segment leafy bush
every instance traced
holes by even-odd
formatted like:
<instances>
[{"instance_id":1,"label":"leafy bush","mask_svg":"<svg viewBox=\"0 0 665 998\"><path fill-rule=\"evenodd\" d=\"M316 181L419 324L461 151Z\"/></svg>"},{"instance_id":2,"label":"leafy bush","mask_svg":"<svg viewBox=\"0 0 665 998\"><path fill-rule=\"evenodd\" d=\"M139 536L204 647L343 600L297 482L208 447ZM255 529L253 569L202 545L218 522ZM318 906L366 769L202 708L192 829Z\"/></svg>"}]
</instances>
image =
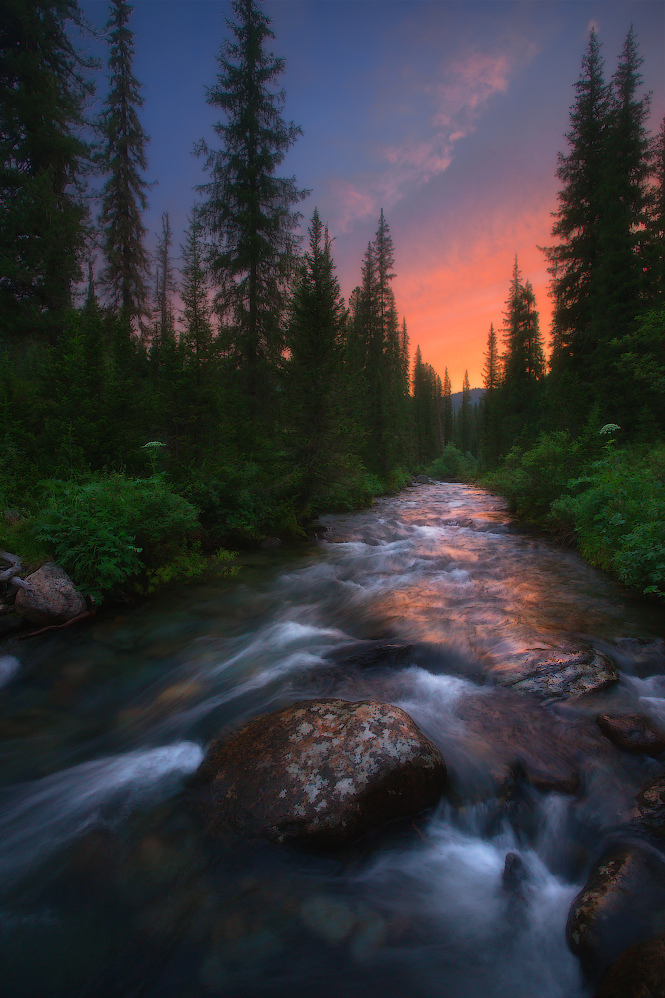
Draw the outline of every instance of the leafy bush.
<instances>
[{"instance_id":1,"label":"leafy bush","mask_svg":"<svg viewBox=\"0 0 665 998\"><path fill-rule=\"evenodd\" d=\"M181 583L194 580L209 575L218 576L233 576L239 571L239 567L231 564L235 556L232 552L220 548L211 559L201 554L200 550L182 552L169 561L146 573L146 581L138 587L141 593L148 595L172 582Z\"/></svg>"},{"instance_id":2,"label":"leafy bush","mask_svg":"<svg viewBox=\"0 0 665 998\"><path fill-rule=\"evenodd\" d=\"M430 477L446 481L465 482L471 481L475 476L477 472L476 460L469 454L464 454L452 443L448 443L440 457L436 459L425 469L425 473Z\"/></svg>"},{"instance_id":3,"label":"leafy bush","mask_svg":"<svg viewBox=\"0 0 665 998\"><path fill-rule=\"evenodd\" d=\"M55 558L82 591L100 601L104 593L118 591L123 585L146 569L156 568L165 563L186 545L187 535L199 526L197 510L180 496L174 493L161 475L135 480L117 474L97 477L82 483L51 480L45 483L46 507L34 520L32 528L37 539L51 550Z\"/></svg>"},{"instance_id":4,"label":"leafy bush","mask_svg":"<svg viewBox=\"0 0 665 998\"><path fill-rule=\"evenodd\" d=\"M579 444L572 444L567 431L556 431L549 433L541 433L534 446L525 451L515 445L507 455L503 467L485 476L482 481L486 487L508 497L511 507L521 516L535 521L547 517L551 502L563 492L570 477L580 470Z\"/></svg>"},{"instance_id":5,"label":"leafy bush","mask_svg":"<svg viewBox=\"0 0 665 998\"><path fill-rule=\"evenodd\" d=\"M592 465L589 473L569 482L569 494L556 499L551 506L552 516L574 527L581 552L588 560L602 568L614 572L625 584L637 587L645 593L665 597L665 487L663 483L663 466L665 462L665 447L661 446L643 456L634 449L615 451L611 442L606 446L604 457Z\"/></svg>"},{"instance_id":6,"label":"leafy bush","mask_svg":"<svg viewBox=\"0 0 665 998\"><path fill-rule=\"evenodd\" d=\"M283 482L270 477L267 471L254 462L246 462L240 465L224 467L214 476L202 480L189 482L185 495L199 508L201 523L208 536L208 541L214 544L226 541L229 537L234 541L261 540L270 534L283 532L301 534L293 504L290 482Z\"/></svg>"},{"instance_id":7,"label":"leafy bush","mask_svg":"<svg viewBox=\"0 0 665 998\"><path fill-rule=\"evenodd\" d=\"M384 485L378 477L365 471L361 471L342 482L337 482L330 486L322 500L322 508L327 512L346 512L365 507L370 506L374 497L385 493L386 489Z\"/></svg>"}]
</instances>

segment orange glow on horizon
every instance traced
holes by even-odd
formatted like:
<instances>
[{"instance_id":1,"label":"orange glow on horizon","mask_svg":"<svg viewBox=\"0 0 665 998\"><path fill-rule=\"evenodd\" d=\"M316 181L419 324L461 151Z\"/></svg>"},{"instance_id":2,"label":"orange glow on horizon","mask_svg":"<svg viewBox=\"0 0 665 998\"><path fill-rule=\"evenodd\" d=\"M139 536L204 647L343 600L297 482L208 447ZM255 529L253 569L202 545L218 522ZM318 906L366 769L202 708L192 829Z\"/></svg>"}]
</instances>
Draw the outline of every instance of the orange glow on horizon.
<instances>
[{"instance_id":1,"label":"orange glow on horizon","mask_svg":"<svg viewBox=\"0 0 665 998\"><path fill-rule=\"evenodd\" d=\"M533 215L512 220L503 247L497 247L491 239L479 240L463 249L453 248L433 266L423 271L421 262L416 260L411 268L401 266L395 285L399 313L406 318L412 359L419 345L424 362L431 364L442 379L447 367L453 392L461 391L464 372L468 370L471 388L484 386L482 375L490 323L494 324L501 353L505 305L516 251L523 280L531 282L535 293L541 328L547 353L551 321L552 303L548 293L550 279L545 255L536 247L550 244L551 215L549 208Z\"/></svg>"}]
</instances>

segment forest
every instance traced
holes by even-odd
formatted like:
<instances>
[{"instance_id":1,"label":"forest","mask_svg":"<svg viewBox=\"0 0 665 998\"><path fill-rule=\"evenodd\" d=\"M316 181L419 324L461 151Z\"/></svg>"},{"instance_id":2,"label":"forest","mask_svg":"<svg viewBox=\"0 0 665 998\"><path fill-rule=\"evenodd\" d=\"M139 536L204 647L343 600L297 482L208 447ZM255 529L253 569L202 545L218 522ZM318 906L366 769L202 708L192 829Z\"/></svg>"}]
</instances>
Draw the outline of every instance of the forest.
<instances>
[{"instance_id":1,"label":"forest","mask_svg":"<svg viewBox=\"0 0 665 998\"><path fill-rule=\"evenodd\" d=\"M1 548L17 553L29 568L54 558L97 605L105 598L125 599L209 572L232 572L233 551L279 538L303 538L321 512L352 510L405 485L418 473L452 481L476 481L507 496L516 513L578 546L586 558L650 598L665 598L665 128L648 134L649 94L643 91L638 44L630 27L613 76L606 79L600 41L591 31L556 172L560 187L548 260L554 309L548 358L532 286L515 259L503 315L488 330L483 399L473 406L468 374L456 413L448 371L438 374L416 348L412 359L406 320L398 311L393 285L397 254L383 210L369 236L356 287L344 302L333 258L333 237L317 210L305 221L297 208L310 193L279 169L301 129L283 118L285 96L278 86L285 64L270 51L275 35L259 0L231 0L232 16L206 100L219 116L214 137L196 148L204 170L182 246L175 248L169 216L164 212L157 253L149 254L143 218L149 193L147 139L141 123L142 89L135 75L131 6L124 0L110 0L105 68L84 57L72 40L72 28L86 30L78 0L0 0L0 391L2 448L0 455ZM110 83L97 119L87 113L102 68Z\"/></svg>"}]
</instances>

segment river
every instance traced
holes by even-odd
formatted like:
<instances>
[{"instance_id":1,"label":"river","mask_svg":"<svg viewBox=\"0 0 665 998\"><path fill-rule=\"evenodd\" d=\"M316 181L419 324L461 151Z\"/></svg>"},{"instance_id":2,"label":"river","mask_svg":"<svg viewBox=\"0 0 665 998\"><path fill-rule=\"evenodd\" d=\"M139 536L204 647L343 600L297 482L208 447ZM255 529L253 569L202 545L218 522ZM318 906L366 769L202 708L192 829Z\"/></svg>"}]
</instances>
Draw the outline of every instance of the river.
<instances>
[{"instance_id":1,"label":"river","mask_svg":"<svg viewBox=\"0 0 665 998\"><path fill-rule=\"evenodd\" d=\"M587 998L593 994L563 936L568 910L614 817L640 784L659 771L659 760L606 751L592 718L600 711L635 709L665 724L664 626L661 609L642 605L577 556L514 524L501 499L472 487L442 483L418 486L354 515L324 517L325 539L304 549L247 555L239 577L156 596L151 603L40 638L8 642L0 652L0 991L4 998L154 998L294 996L309 993L325 998ZM440 748L450 771L450 791L433 812L390 827L341 854L323 855L230 838L208 840L187 800L187 778L196 770L212 735L287 703L321 696L379 700L400 705ZM531 698L500 685L507 672L523 663L583 647L607 653L620 667L619 682L581 699L536 706L550 726L532 735L565 745L571 731L586 753L581 786L570 791L520 777L508 786L511 731L530 728L536 710ZM509 852L517 854L523 876L518 890L506 889L503 874Z\"/></svg>"}]
</instances>

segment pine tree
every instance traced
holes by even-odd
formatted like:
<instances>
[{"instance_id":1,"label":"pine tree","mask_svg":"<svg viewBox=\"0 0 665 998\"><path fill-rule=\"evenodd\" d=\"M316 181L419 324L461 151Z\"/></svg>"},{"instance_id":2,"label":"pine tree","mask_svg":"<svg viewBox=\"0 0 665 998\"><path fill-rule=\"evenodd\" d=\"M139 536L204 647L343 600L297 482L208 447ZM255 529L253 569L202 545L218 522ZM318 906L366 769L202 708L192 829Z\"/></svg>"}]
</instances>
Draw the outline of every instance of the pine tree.
<instances>
[{"instance_id":1,"label":"pine tree","mask_svg":"<svg viewBox=\"0 0 665 998\"><path fill-rule=\"evenodd\" d=\"M442 399L443 388L441 380L432 366L423 362L419 346L414 359L413 380L413 404L415 451L415 457L418 464L424 465L428 464L443 452Z\"/></svg>"},{"instance_id":2,"label":"pine tree","mask_svg":"<svg viewBox=\"0 0 665 998\"><path fill-rule=\"evenodd\" d=\"M504 361L503 381L509 388L542 378L545 372L545 358L534 294L530 282L523 283L516 256L508 299L506 303L504 342L506 346Z\"/></svg>"},{"instance_id":3,"label":"pine tree","mask_svg":"<svg viewBox=\"0 0 665 998\"><path fill-rule=\"evenodd\" d=\"M569 146L568 155L559 154L557 176L563 185L558 196L559 205L551 235L559 239L558 245L545 250L550 264L549 271L552 277L551 290L554 301L553 322L553 369L564 367L582 371L597 344L593 339L591 329L598 300L598 267L602 253L607 206L604 191L607 119L610 108L610 91L604 80L599 41L592 29L580 76L575 86L577 97L570 116L571 129L566 136Z\"/></svg>"},{"instance_id":4,"label":"pine tree","mask_svg":"<svg viewBox=\"0 0 665 998\"><path fill-rule=\"evenodd\" d=\"M387 222L382 211L375 239L368 245L363 262L361 284L351 299L353 322L352 338L354 355L362 370L365 389L363 420L367 441L365 460L371 469L381 474L388 474L407 459L409 446L408 383L408 341L403 324L401 332L391 281L394 277L394 247Z\"/></svg>"},{"instance_id":5,"label":"pine tree","mask_svg":"<svg viewBox=\"0 0 665 998\"><path fill-rule=\"evenodd\" d=\"M90 161L89 147L83 139L85 103L93 89L86 75L93 64L80 56L70 36L71 27L85 28L77 0L3 0L0 21L0 256L0 310L3 332L23 336L37 331L55 342L71 300L72 284L80 278L88 215L83 188Z\"/></svg>"},{"instance_id":6,"label":"pine tree","mask_svg":"<svg viewBox=\"0 0 665 998\"><path fill-rule=\"evenodd\" d=\"M258 423L258 408L271 394L269 390L284 344L283 328L288 286L298 241L294 231L301 216L292 210L309 193L298 188L294 178L277 178L274 173L302 130L281 118L285 93L271 88L284 69L284 61L266 50L266 42L274 37L269 20L255 0L231 0L235 20L227 22L232 38L223 43L218 59L220 69L216 84L207 91L208 103L224 112L225 120L215 125L215 132L224 145L215 151L202 142L198 148L211 179L200 188L205 198L200 215L212 242L211 264L218 291L218 304L235 328L235 351L239 373L250 408L249 420Z\"/></svg>"},{"instance_id":7,"label":"pine tree","mask_svg":"<svg viewBox=\"0 0 665 998\"><path fill-rule=\"evenodd\" d=\"M468 370L465 371L462 388L462 401L459 414L459 436L461 449L465 454L470 450L473 413L471 399L471 394Z\"/></svg>"},{"instance_id":8,"label":"pine tree","mask_svg":"<svg viewBox=\"0 0 665 998\"><path fill-rule=\"evenodd\" d=\"M108 176L102 191L100 224L105 265L101 277L109 303L117 310L123 309L132 325L146 316L150 262L144 243L146 232L142 222L142 213L146 210L148 185L143 175L147 167L146 151L147 139L140 122L138 112L144 102L139 84L132 72L134 49L133 33L128 26L133 8L124 0L112 0L108 24L110 85L100 121L103 144L99 159L102 169Z\"/></svg>"},{"instance_id":9,"label":"pine tree","mask_svg":"<svg viewBox=\"0 0 665 998\"><path fill-rule=\"evenodd\" d=\"M491 322L488 336L487 349L485 356L485 363L483 369L483 383L487 392L491 392L499 386L501 377L501 364L498 349L497 338L493 323Z\"/></svg>"},{"instance_id":10,"label":"pine tree","mask_svg":"<svg viewBox=\"0 0 665 998\"><path fill-rule=\"evenodd\" d=\"M164 212L162 216L162 231L158 241L156 256L156 302L158 339L162 350L167 342L175 338L175 325L173 307L173 299L176 289L175 275L171 257L172 237L169 212Z\"/></svg>"},{"instance_id":11,"label":"pine tree","mask_svg":"<svg viewBox=\"0 0 665 998\"><path fill-rule=\"evenodd\" d=\"M598 294L593 317L590 324L593 342L599 345L599 354L593 366L598 374L604 373L610 385L614 375L614 365L608 355L607 344L612 337L626 334L643 303L645 290L644 267L644 232L647 222L649 159L649 140L645 125L649 114L650 94L638 96L642 80L639 70L643 60L638 53L632 26L626 38L612 82L612 96L605 134L605 152L602 194L604 207L603 226L601 230L602 250L598 264Z\"/></svg>"},{"instance_id":12,"label":"pine tree","mask_svg":"<svg viewBox=\"0 0 665 998\"><path fill-rule=\"evenodd\" d=\"M442 420L443 440L444 446L452 441L453 433L452 387L447 367L446 367L443 380L442 401Z\"/></svg>"},{"instance_id":13,"label":"pine tree","mask_svg":"<svg viewBox=\"0 0 665 998\"><path fill-rule=\"evenodd\" d=\"M309 229L309 250L304 257L304 265L294 293L288 339L289 355L285 368L286 413L290 436L289 448L293 463L300 476L299 500L302 507L317 509L331 484L343 474L346 453L349 449L349 422L345 412L345 393L343 363L345 311L331 253L332 242L315 208Z\"/></svg>"},{"instance_id":14,"label":"pine tree","mask_svg":"<svg viewBox=\"0 0 665 998\"><path fill-rule=\"evenodd\" d=\"M213 335L208 274L205 265L205 249L202 225L195 209L190 216L184 244L181 248L181 280L180 295L182 302L179 354L182 358L182 383L183 391L178 403L183 419L183 427L190 442L195 465L201 469L207 456L215 449L223 422L221 373Z\"/></svg>"},{"instance_id":15,"label":"pine tree","mask_svg":"<svg viewBox=\"0 0 665 998\"><path fill-rule=\"evenodd\" d=\"M182 265L181 270L182 279L180 293L183 307L181 316L183 329L182 338L197 374L199 383L210 351L213 336L212 329L208 274L205 264L205 252L203 226L198 214L195 210L190 216L184 244L181 248Z\"/></svg>"},{"instance_id":16,"label":"pine tree","mask_svg":"<svg viewBox=\"0 0 665 998\"><path fill-rule=\"evenodd\" d=\"M650 168L651 184L649 192L646 242L647 301L653 306L665 307L665 117L659 131L651 140L650 155Z\"/></svg>"}]
</instances>

